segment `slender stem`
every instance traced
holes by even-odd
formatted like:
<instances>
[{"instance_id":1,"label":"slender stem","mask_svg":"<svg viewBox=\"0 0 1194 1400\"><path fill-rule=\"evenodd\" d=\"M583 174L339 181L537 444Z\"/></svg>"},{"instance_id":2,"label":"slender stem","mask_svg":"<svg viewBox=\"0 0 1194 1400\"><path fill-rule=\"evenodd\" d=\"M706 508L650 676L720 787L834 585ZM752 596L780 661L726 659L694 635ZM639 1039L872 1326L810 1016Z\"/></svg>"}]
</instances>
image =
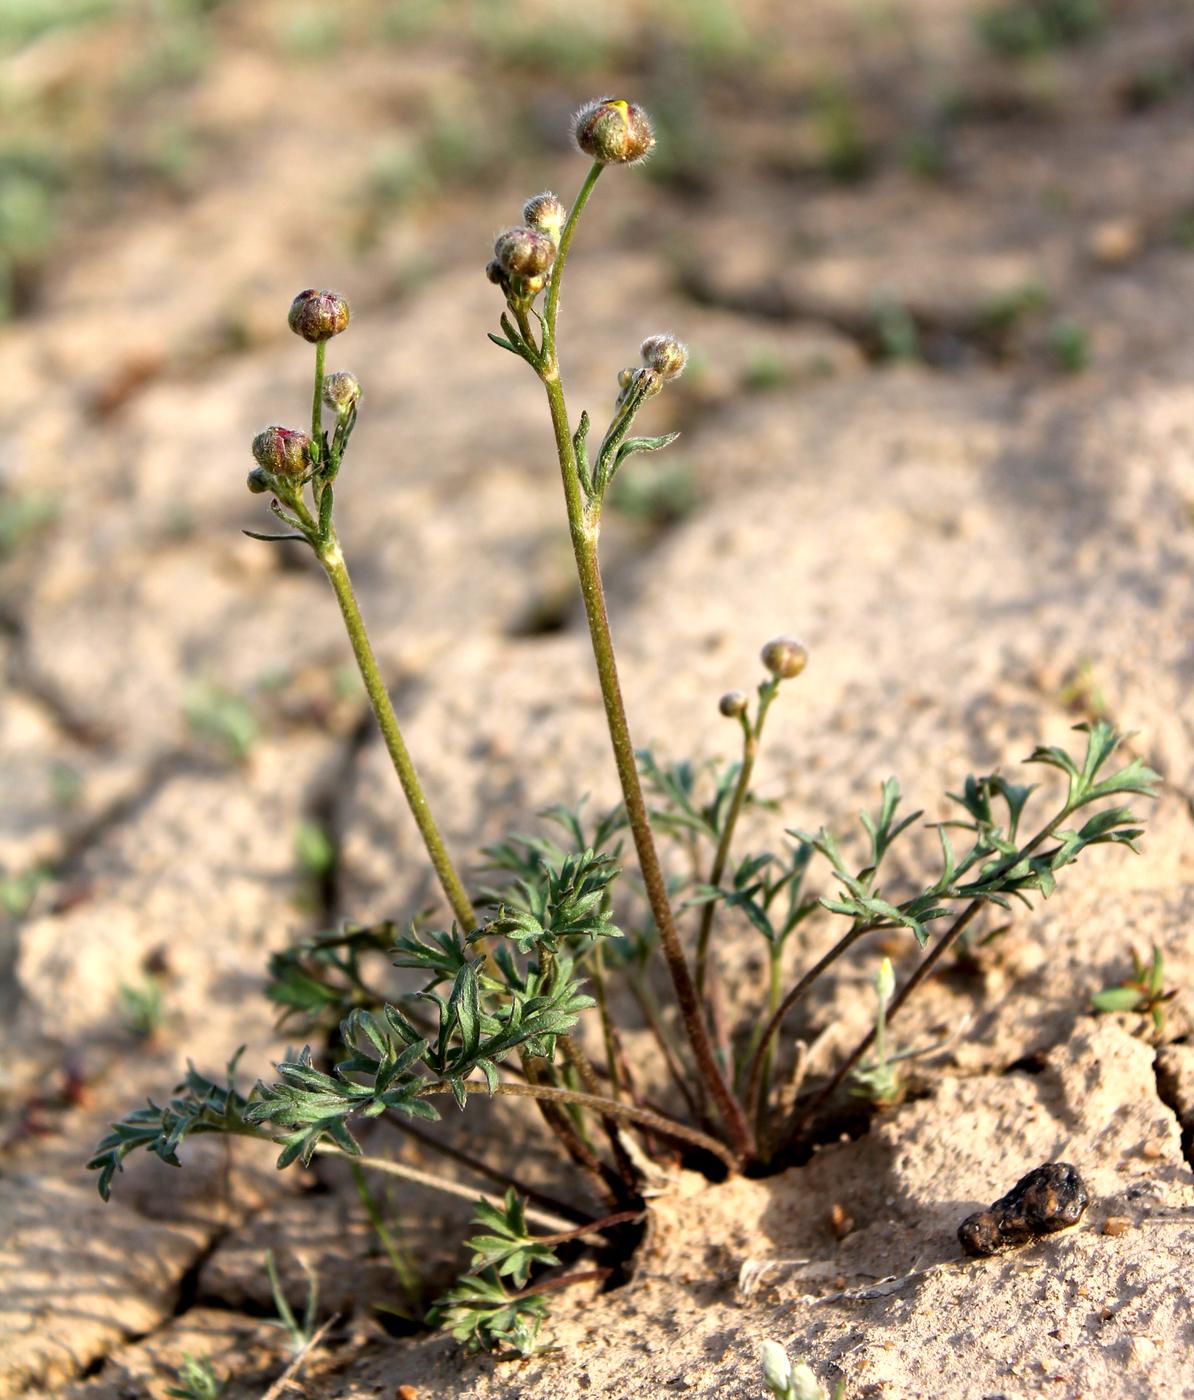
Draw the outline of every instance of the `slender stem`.
<instances>
[{"instance_id":1,"label":"slender stem","mask_svg":"<svg viewBox=\"0 0 1194 1400\"><path fill-rule=\"evenodd\" d=\"M972 901L958 916L888 1004L884 1020L885 1028L913 993L932 972L942 957L949 950L988 901L981 898ZM797 1121L797 1127L828 1100L877 1038L877 1027L872 1027ZM1071 813L1068 804L1055 818L1014 855L1006 858L1001 869L1011 869L1052 836L1058 827Z\"/></svg>"},{"instance_id":2,"label":"slender stem","mask_svg":"<svg viewBox=\"0 0 1194 1400\"><path fill-rule=\"evenodd\" d=\"M603 947L598 939L590 963L592 984L601 1022L604 1049L611 1096L616 1100L621 1100L621 1087L613 1029L607 1002L604 972Z\"/></svg>"},{"instance_id":3,"label":"slender stem","mask_svg":"<svg viewBox=\"0 0 1194 1400\"><path fill-rule=\"evenodd\" d=\"M649 1031L659 1046L672 1079L693 1116L700 1118L700 1107L689 1084L687 1071L662 1023L658 1002L645 974L635 975L628 976L628 985Z\"/></svg>"},{"instance_id":4,"label":"slender stem","mask_svg":"<svg viewBox=\"0 0 1194 1400\"><path fill-rule=\"evenodd\" d=\"M749 790L766 713L778 689L778 684L773 682L761 688L757 719L753 725L745 721L743 725L743 755L739 775L726 817L707 883L712 886L719 886L727 864L735 828ZM696 962L696 986L698 995L704 1000L710 940L718 902L711 900L703 908L698 939Z\"/></svg>"},{"instance_id":5,"label":"slender stem","mask_svg":"<svg viewBox=\"0 0 1194 1400\"><path fill-rule=\"evenodd\" d=\"M597 522L585 508L580 491L562 387L557 377L543 377L552 417L575 557L616 765L646 891L699 1072L704 1076L735 1149L742 1158L752 1155L753 1145L749 1125L723 1076L707 1030L668 897L665 879L652 834L623 702L597 553Z\"/></svg>"},{"instance_id":6,"label":"slender stem","mask_svg":"<svg viewBox=\"0 0 1194 1400\"><path fill-rule=\"evenodd\" d=\"M455 1161L476 1174L505 1187L512 1188L529 1200L536 1201L547 1210L559 1214L564 1218L570 1217L579 1222L586 1222L590 1217L573 1205L560 1201L514 1176L506 1173L446 1141L437 1138L417 1127L413 1122L394 1122L398 1130L434 1151Z\"/></svg>"},{"instance_id":7,"label":"slender stem","mask_svg":"<svg viewBox=\"0 0 1194 1400\"><path fill-rule=\"evenodd\" d=\"M325 375L326 341L322 340L316 343L316 355L311 425L311 435L316 451L322 460L322 394Z\"/></svg>"},{"instance_id":8,"label":"slender stem","mask_svg":"<svg viewBox=\"0 0 1194 1400\"><path fill-rule=\"evenodd\" d=\"M322 1142L314 1149L318 1154L343 1158L360 1167L385 1173L450 1196L474 1202L482 1200L499 1208L505 1207L503 1198L419 1170L387 1158L351 1154L331 1143ZM572 1223L557 1215L528 1205L525 1217L553 1231L571 1230Z\"/></svg>"},{"instance_id":9,"label":"slender stem","mask_svg":"<svg viewBox=\"0 0 1194 1400\"><path fill-rule=\"evenodd\" d=\"M524 1057L522 1061L527 1083L518 1087L532 1090L541 1116L568 1156L588 1174L597 1192L611 1205L621 1204L606 1174L606 1168L582 1136L575 1121L558 1102L552 1102L547 1096L554 1086L547 1084L540 1075L537 1063L529 1057ZM575 1093L579 1091L563 1090L559 1092Z\"/></svg>"},{"instance_id":10,"label":"slender stem","mask_svg":"<svg viewBox=\"0 0 1194 1400\"><path fill-rule=\"evenodd\" d=\"M423 788L405 743L365 628L338 540L333 532L328 544L320 551L319 556L337 598L358 666L388 752L443 892L462 931L471 931L477 927L477 917L432 814Z\"/></svg>"},{"instance_id":11,"label":"slender stem","mask_svg":"<svg viewBox=\"0 0 1194 1400\"><path fill-rule=\"evenodd\" d=\"M607 1229L620 1224L641 1221L646 1213L641 1209L631 1209L608 1215L585 1225L559 1232L553 1235L535 1237L537 1243L552 1245L601 1234Z\"/></svg>"},{"instance_id":12,"label":"slender stem","mask_svg":"<svg viewBox=\"0 0 1194 1400\"><path fill-rule=\"evenodd\" d=\"M418 1274L403 1246L396 1241L368 1185L363 1168L354 1160L350 1164L354 1181L360 1198L374 1230L409 1301L416 1310L422 1310L422 1290Z\"/></svg>"},{"instance_id":13,"label":"slender stem","mask_svg":"<svg viewBox=\"0 0 1194 1400\"><path fill-rule=\"evenodd\" d=\"M578 221L604 167L603 163L595 162L589 171L573 204L561 233L560 243L553 267L544 308L544 330L542 351L545 362L554 366L556 355L556 330L561 282L564 268Z\"/></svg>"},{"instance_id":14,"label":"slender stem","mask_svg":"<svg viewBox=\"0 0 1194 1400\"><path fill-rule=\"evenodd\" d=\"M797 983L783 999L767 1023L751 1060L746 1098L747 1110L752 1119L756 1119L760 1111L762 1095L763 1063L768 1049L786 1015L828 967L866 933L874 931L876 925L868 923L851 927Z\"/></svg>"},{"instance_id":15,"label":"slender stem","mask_svg":"<svg viewBox=\"0 0 1194 1400\"><path fill-rule=\"evenodd\" d=\"M765 1135L771 1074L774 1060L775 1042L773 1037L763 1054L760 1071L761 1081L759 1094L758 1115L756 1119L756 1132L761 1140ZM774 1016L778 1009L782 994L782 963L783 941L768 945L769 961L768 1004L769 1015Z\"/></svg>"},{"instance_id":16,"label":"slender stem","mask_svg":"<svg viewBox=\"0 0 1194 1400\"><path fill-rule=\"evenodd\" d=\"M732 1171L738 1171L738 1159L721 1142L699 1131L656 1112L587 1093L548 1086L502 1081L492 1091L499 1096L526 1097L561 1104L573 1104L591 1109L601 1114L639 1124L667 1137L688 1143L718 1157ZM453 1087L446 1083L435 1083L420 1089L418 1097L451 1093ZM463 1085L467 1093L490 1093L488 1085L480 1082L467 1082Z\"/></svg>"}]
</instances>

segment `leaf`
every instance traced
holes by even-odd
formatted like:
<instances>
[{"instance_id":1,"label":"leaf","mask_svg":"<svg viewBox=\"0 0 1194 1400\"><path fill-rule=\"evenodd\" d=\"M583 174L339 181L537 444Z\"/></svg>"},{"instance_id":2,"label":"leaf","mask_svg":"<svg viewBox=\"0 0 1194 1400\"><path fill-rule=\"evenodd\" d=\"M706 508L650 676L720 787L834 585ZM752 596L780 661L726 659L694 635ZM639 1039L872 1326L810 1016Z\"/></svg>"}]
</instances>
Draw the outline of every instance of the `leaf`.
<instances>
[{"instance_id":1,"label":"leaf","mask_svg":"<svg viewBox=\"0 0 1194 1400\"><path fill-rule=\"evenodd\" d=\"M1128 987L1115 987L1098 992L1092 996L1092 1005L1097 1012L1123 1012L1135 1010L1146 1003L1147 997L1139 989Z\"/></svg>"}]
</instances>

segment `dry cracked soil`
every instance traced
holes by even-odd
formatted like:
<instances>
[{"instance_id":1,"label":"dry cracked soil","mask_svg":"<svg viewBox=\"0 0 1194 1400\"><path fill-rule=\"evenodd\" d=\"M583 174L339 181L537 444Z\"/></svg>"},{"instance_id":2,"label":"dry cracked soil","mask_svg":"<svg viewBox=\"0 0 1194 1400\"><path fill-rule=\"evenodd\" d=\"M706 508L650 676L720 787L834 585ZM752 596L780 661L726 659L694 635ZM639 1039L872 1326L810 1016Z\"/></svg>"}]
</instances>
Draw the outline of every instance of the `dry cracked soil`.
<instances>
[{"instance_id":1,"label":"dry cracked soil","mask_svg":"<svg viewBox=\"0 0 1194 1400\"><path fill-rule=\"evenodd\" d=\"M3 100L72 138L79 163L56 243L17 263L19 298L2 330L4 457L0 464L0 1397L162 1397L186 1355L209 1358L229 1397L759 1397L759 1342L774 1337L848 1397L1194 1397L1194 840L1194 16L1180 0L716 4L499 7L360 3L266 4L120 7L0 48ZM1139 854L1096 850L1004 933L928 983L896 1025L900 1045L934 1045L899 1107L837 1114L798 1164L769 1177L716 1182L673 1163L652 1193L641 1242L616 1279L560 1291L543 1356L498 1362L393 1324L394 1276L350 1176L335 1164L278 1174L266 1144L191 1141L180 1172L134 1157L105 1207L83 1163L107 1124L137 1102L167 1094L190 1060L214 1073L240 1045L245 1085L287 1046L261 991L268 954L339 920L408 919L437 898L314 561L243 536L263 515L243 486L249 438L266 421L301 419L310 366L283 315L299 286L335 285L353 301L353 327L331 350L366 386L336 515L380 661L450 846L471 856L554 801L613 802L616 788L571 562L548 421L534 376L486 341L500 308L482 273L490 238L534 188L575 189L584 168L559 135L576 100L605 88L639 93L662 117L655 169L607 172L577 240L561 320L570 402L599 416L643 335L671 327L693 348L690 373L650 408L651 430L684 436L629 484L604 528L611 608L634 737L668 758L733 755L717 696L756 683L761 642L794 631L812 657L771 718L748 835L773 844L787 827L848 829L890 773L932 821L968 773L1015 769L1035 743L1071 743L1074 723L1106 715L1164 778ZM1093 1202L1077 1228L995 1259L963 1259L955 1228L1036 1164L1077 1164ZM870 1023L873 939L838 964L782 1042L806 1041L813 1085ZM593 1206L520 1101L461 1118L455 1141ZM469 1204L408 1186L383 1197L433 1289L460 1267ZM1161 1032L1139 1014L1093 1015L1090 999L1156 944L1172 991ZM270 1389L292 1360L263 1269L270 1248L296 1308L314 1271L329 1328L283 1389ZM717 940L728 1013L755 1018L762 946L728 917ZM139 1038L121 991L154 982L162 1023ZM625 1042L645 1082L668 1093L648 1036L631 1023ZM826 919L791 946L789 977L829 945ZM936 840L919 832L891 879L908 883ZM407 1138L402 1160L478 1182ZM911 936L884 947L905 975L919 958Z\"/></svg>"}]
</instances>

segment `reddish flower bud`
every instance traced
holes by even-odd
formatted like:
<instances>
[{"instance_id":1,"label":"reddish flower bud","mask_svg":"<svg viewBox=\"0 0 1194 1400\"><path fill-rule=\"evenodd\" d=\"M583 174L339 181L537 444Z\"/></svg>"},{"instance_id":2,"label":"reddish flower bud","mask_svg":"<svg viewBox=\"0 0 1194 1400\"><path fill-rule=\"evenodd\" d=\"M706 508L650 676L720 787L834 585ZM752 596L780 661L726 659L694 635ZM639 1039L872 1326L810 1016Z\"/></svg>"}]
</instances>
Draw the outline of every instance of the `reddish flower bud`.
<instances>
[{"instance_id":1,"label":"reddish flower bud","mask_svg":"<svg viewBox=\"0 0 1194 1400\"><path fill-rule=\"evenodd\" d=\"M361 386L354 375L345 371L339 371L325 376L323 383L323 398L326 405L340 413L346 412L356 405L361 395Z\"/></svg>"},{"instance_id":2,"label":"reddish flower bud","mask_svg":"<svg viewBox=\"0 0 1194 1400\"><path fill-rule=\"evenodd\" d=\"M545 191L528 200L523 209L523 218L526 225L545 233L557 244L568 212L559 198L552 191Z\"/></svg>"},{"instance_id":3,"label":"reddish flower bud","mask_svg":"<svg viewBox=\"0 0 1194 1400\"><path fill-rule=\"evenodd\" d=\"M655 138L649 118L640 106L622 99L602 98L586 104L574 118L574 134L576 143L581 152L602 163L635 163L645 158L654 146Z\"/></svg>"},{"instance_id":4,"label":"reddish flower bud","mask_svg":"<svg viewBox=\"0 0 1194 1400\"><path fill-rule=\"evenodd\" d=\"M640 352L644 364L653 369L665 380L675 379L683 372L688 358L687 347L672 334L660 334L649 337L643 341Z\"/></svg>"},{"instance_id":5,"label":"reddish flower bud","mask_svg":"<svg viewBox=\"0 0 1194 1400\"><path fill-rule=\"evenodd\" d=\"M748 706L748 698L742 691L731 691L721 697L719 703L719 710L722 715L728 718L737 718L746 714Z\"/></svg>"},{"instance_id":6,"label":"reddish flower bud","mask_svg":"<svg viewBox=\"0 0 1194 1400\"><path fill-rule=\"evenodd\" d=\"M782 636L769 641L762 650L761 658L766 668L778 679L788 679L796 677L805 669L808 659L807 650L800 642L792 638Z\"/></svg>"},{"instance_id":7,"label":"reddish flower bud","mask_svg":"<svg viewBox=\"0 0 1194 1400\"><path fill-rule=\"evenodd\" d=\"M288 314L288 322L291 330L312 344L324 341L346 330L350 319L350 309L346 299L333 292L308 289L301 292L294 298Z\"/></svg>"},{"instance_id":8,"label":"reddish flower bud","mask_svg":"<svg viewBox=\"0 0 1194 1400\"><path fill-rule=\"evenodd\" d=\"M542 275L551 267L556 255L556 247L550 236L536 228L517 227L504 231L497 239L494 246L495 259L504 273L510 276L525 279Z\"/></svg>"},{"instance_id":9,"label":"reddish flower bud","mask_svg":"<svg viewBox=\"0 0 1194 1400\"><path fill-rule=\"evenodd\" d=\"M256 436L252 445L252 453L259 466L274 476L302 475L309 463L312 440L306 433L277 426L271 426Z\"/></svg>"}]
</instances>

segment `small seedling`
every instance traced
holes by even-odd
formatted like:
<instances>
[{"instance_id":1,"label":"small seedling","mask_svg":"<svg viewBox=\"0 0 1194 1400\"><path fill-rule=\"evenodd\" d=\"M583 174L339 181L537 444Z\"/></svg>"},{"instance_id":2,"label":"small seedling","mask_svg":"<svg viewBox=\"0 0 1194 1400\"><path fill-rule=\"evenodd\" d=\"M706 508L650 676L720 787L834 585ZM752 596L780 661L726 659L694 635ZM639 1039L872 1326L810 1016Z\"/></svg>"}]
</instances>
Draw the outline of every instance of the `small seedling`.
<instances>
[{"instance_id":1,"label":"small seedling","mask_svg":"<svg viewBox=\"0 0 1194 1400\"><path fill-rule=\"evenodd\" d=\"M181 1400L218 1400L225 1388L225 1382L218 1377L210 1358L194 1356L184 1353L183 1360L176 1373L176 1383L166 1389L166 1395Z\"/></svg>"},{"instance_id":2,"label":"small seedling","mask_svg":"<svg viewBox=\"0 0 1194 1400\"><path fill-rule=\"evenodd\" d=\"M192 688L186 697L184 712L188 727L199 738L212 744L236 762L246 761L260 735L260 726L251 706L245 699L213 684L201 684Z\"/></svg>"},{"instance_id":3,"label":"small seedling","mask_svg":"<svg viewBox=\"0 0 1194 1400\"><path fill-rule=\"evenodd\" d=\"M161 983L150 975L139 985L122 983L119 989L120 1011L123 1022L130 1033L142 1040L148 1041L155 1038L162 1025L164 1010Z\"/></svg>"},{"instance_id":4,"label":"small seedling","mask_svg":"<svg viewBox=\"0 0 1194 1400\"><path fill-rule=\"evenodd\" d=\"M286 1331L290 1350L297 1355L308 1347L317 1330L316 1325L319 1291L317 1275L301 1256L298 1261L307 1279L307 1294L302 1323L299 1323L285 1295L277 1270L272 1249L265 1252L265 1265L278 1318L273 1324Z\"/></svg>"},{"instance_id":5,"label":"small seedling","mask_svg":"<svg viewBox=\"0 0 1194 1400\"><path fill-rule=\"evenodd\" d=\"M1164 1031L1164 1005L1176 996L1176 989L1164 991L1164 969L1161 949L1154 944L1150 961L1146 962L1140 958L1135 949L1131 950L1133 973L1121 983L1098 992L1091 998L1094 1011L1103 1013L1122 1012L1136 1012L1149 1015L1158 1034Z\"/></svg>"},{"instance_id":6,"label":"small seedling","mask_svg":"<svg viewBox=\"0 0 1194 1400\"><path fill-rule=\"evenodd\" d=\"M1063 320L1056 323L1050 328L1047 339L1049 353L1058 367L1067 374L1077 374L1089 367L1092 354L1089 334L1086 329L1076 322L1069 320Z\"/></svg>"},{"instance_id":7,"label":"small seedling","mask_svg":"<svg viewBox=\"0 0 1194 1400\"><path fill-rule=\"evenodd\" d=\"M804 1362L793 1364L784 1348L774 1340L763 1341L761 1351L764 1385L769 1394L777 1400L841 1400L845 1393L845 1379L840 1380L832 1393L816 1376L812 1369Z\"/></svg>"},{"instance_id":8,"label":"small seedling","mask_svg":"<svg viewBox=\"0 0 1194 1400\"><path fill-rule=\"evenodd\" d=\"M886 1107L898 1102L903 1094L902 1076L895 1066L901 1056L889 1055L886 1039L886 1013L895 989L894 971L889 958L884 958L874 980L877 1002L874 1054L860 1062L852 1073L850 1088L852 1093L880 1107Z\"/></svg>"}]
</instances>

